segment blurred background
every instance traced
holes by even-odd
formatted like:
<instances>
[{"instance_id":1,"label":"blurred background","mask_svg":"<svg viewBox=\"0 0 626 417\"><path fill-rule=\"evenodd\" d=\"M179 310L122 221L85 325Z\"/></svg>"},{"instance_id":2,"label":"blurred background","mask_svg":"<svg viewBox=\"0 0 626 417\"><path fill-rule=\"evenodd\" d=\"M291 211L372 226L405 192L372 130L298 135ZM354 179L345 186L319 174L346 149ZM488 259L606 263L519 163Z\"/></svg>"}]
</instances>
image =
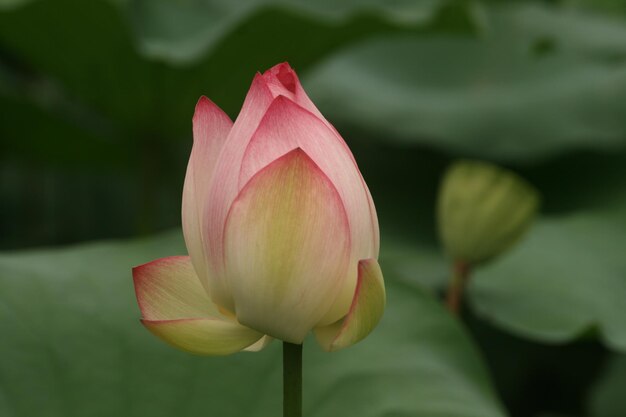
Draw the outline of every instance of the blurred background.
<instances>
[{"instance_id":1,"label":"blurred background","mask_svg":"<svg viewBox=\"0 0 626 417\"><path fill-rule=\"evenodd\" d=\"M350 145L374 197L382 230L381 258L390 290L385 328L372 343L336 359L312 352L314 359L328 366L311 367L307 415L412 416L626 417L626 3L616 0L491 1L401 0L284 1L274 0L0 0L0 250L0 416L42 416L277 415L279 395L254 388L279 383L278 345L255 356L201 359L170 351L139 327L128 267L159 257L184 252L179 230L182 185L191 142L191 119L198 96L207 95L234 119L255 73L286 60L295 68L312 100ZM467 293L467 308L460 323L437 305L450 271L437 239L435 208L438 186L446 167L458 157L485 160L515 170L542 193L541 212L523 242L474 274ZM378 370L363 365L393 349L399 352ZM353 403L367 398L360 413ZM256 405L242 413L241 402ZM411 374L402 370L414 358Z\"/></svg>"}]
</instances>

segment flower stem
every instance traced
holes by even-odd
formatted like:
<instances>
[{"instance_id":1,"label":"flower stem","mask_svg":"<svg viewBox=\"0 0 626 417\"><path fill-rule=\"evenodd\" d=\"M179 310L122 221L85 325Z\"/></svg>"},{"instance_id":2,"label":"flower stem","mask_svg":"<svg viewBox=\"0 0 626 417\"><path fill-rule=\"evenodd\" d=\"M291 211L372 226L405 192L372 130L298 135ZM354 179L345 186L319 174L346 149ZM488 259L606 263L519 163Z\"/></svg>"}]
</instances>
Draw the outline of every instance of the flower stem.
<instances>
[{"instance_id":1,"label":"flower stem","mask_svg":"<svg viewBox=\"0 0 626 417\"><path fill-rule=\"evenodd\" d=\"M470 275L470 265L461 261L455 261L453 267L453 272L446 298L446 303L449 310L451 312L455 315L460 315L463 301L464 290Z\"/></svg>"},{"instance_id":2,"label":"flower stem","mask_svg":"<svg viewBox=\"0 0 626 417\"><path fill-rule=\"evenodd\" d=\"M302 417L302 345L283 342L283 417Z\"/></svg>"}]
</instances>

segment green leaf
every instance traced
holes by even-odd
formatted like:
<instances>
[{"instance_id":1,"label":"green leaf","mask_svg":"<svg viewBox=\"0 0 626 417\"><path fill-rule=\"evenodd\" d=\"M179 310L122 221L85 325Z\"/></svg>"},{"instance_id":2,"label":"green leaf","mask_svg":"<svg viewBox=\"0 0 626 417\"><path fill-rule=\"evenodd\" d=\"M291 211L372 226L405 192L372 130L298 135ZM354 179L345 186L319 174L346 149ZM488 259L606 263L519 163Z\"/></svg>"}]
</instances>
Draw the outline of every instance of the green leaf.
<instances>
[{"instance_id":1,"label":"green leaf","mask_svg":"<svg viewBox=\"0 0 626 417\"><path fill-rule=\"evenodd\" d=\"M545 50L541 51L542 45L554 50L581 55L598 59L613 60L626 58L626 22L622 19L607 15L600 15L579 10L565 5L559 7L530 2L511 5L494 7L491 21L494 34L510 36L505 41L515 43L525 43L539 48L539 52L549 52ZM598 4L599 0L591 0Z\"/></svg>"},{"instance_id":2,"label":"green leaf","mask_svg":"<svg viewBox=\"0 0 626 417\"><path fill-rule=\"evenodd\" d=\"M598 210L577 213L562 217L546 218L536 224L523 242L500 260L476 271L470 289L471 304L478 313L499 326L524 336L548 342L561 343L578 337L589 331L595 331L607 346L619 350L626 351L626 322L622 319L624 303L626 296L626 257L622 254L626 243L626 223L623 209L612 212Z\"/></svg>"},{"instance_id":3,"label":"green leaf","mask_svg":"<svg viewBox=\"0 0 626 417\"><path fill-rule=\"evenodd\" d=\"M329 0L312 2L301 0L288 2L273 0L249 0L234 2L220 0L206 1L189 0L174 2L166 0L129 0L127 3L135 34L142 52L147 56L179 64L192 62L212 52L239 27L244 26L252 21L262 19L271 14L274 19L282 20L284 16L305 20L301 23L317 33L316 39L328 37L320 29L321 25L328 24L328 29L334 33L333 27L350 26L362 17L369 17L376 23L374 29L379 26L406 28L423 25L431 21L444 1L438 0L429 0L417 2L406 0L396 1L392 5L383 0L358 1L354 0L335 2ZM276 36L273 42L280 42L287 32L291 34L287 37L294 43L293 32L282 29L282 36ZM275 21L274 25L283 26Z\"/></svg>"},{"instance_id":4,"label":"green leaf","mask_svg":"<svg viewBox=\"0 0 626 417\"><path fill-rule=\"evenodd\" d=\"M280 345L276 342L263 352L216 358L192 356L170 348L149 334L140 324L130 273L131 266L162 256L185 253L179 232L137 242L105 242L64 249L9 253L0 255L0 415L13 417L96 416L259 416L280 415ZM395 281L391 272L387 277L388 308L380 325L367 339L353 347L336 353L325 353L309 338L305 345L305 416L347 416L500 417L504 414L494 394L476 349L460 326L429 297L416 287Z\"/></svg>"},{"instance_id":5,"label":"green leaf","mask_svg":"<svg viewBox=\"0 0 626 417\"><path fill-rule=\"evenodd\" d=\"M622 355L614 355L607 363L603 372L593 387L590 397L589 406L589 415L592 417L616 417L626 415L626 399L624 396L624 388L626 385L626 356Z\"/></svg>"},{"instance_id":6,"label":"green leaf","mask_svg":"<svg viewBox=\"0 0 626 417\"><path fill-rule=\"evenodd\" d=\"M453 153L508 161L533 160L565 151L586 149L609 150L626 147L626 122L618 110L626 105L626 66L622 63L626 52L626 26L613 24L605 27L595 21L584 20L582 15L561 14L535 6L497 9L489 14L489 30L480 39L457 36L431 36L427 38L405 35L391 35L370 40L337 53L311 71L305 81L316 103L337 122L366 136L403 145L424 144Z\"/></svg>"}]
</instances>

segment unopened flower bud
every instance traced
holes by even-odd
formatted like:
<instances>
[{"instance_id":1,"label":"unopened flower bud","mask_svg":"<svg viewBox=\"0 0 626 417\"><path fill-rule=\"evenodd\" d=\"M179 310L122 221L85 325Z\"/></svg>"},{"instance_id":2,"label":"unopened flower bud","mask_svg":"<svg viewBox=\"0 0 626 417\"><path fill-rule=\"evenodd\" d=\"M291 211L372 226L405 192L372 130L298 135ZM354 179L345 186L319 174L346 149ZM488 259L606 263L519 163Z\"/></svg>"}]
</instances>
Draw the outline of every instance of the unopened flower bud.
<instances>
[{"instance_id":1,"label":"unopened flower bud","mask_svg":"<svg viewBox=\"0 0 626 417\"><path fill-rule=\"evenodd\" d=\"M464 160L454 163L445 174L440 191L437 210L439 231L445 250L455 261L473 265L489 261L509 248L520 239L531 223L539 207L539 196L535 188L515 173L488 163Z\"/></svg>"}]
</instances>

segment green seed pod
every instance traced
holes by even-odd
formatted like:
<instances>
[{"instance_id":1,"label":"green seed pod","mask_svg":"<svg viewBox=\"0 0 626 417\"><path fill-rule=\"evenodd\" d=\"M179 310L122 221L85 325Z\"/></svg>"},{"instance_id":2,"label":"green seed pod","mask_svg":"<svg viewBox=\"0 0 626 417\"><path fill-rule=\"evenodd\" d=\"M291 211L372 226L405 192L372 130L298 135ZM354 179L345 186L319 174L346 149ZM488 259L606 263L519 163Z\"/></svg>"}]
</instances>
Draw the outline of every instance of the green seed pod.
<instances>
[{"instance_id":1,"label":"green seed pod","mask_svg":"<svg viewBox=\"0 0 626 417\"><path fill-rule=\"evenodd\" d=\"M445 249L454 260L472 265L489 261L513 245L524 233L529 226L539 206L539 195L535 188L520 177L512 172L485 162L463 160L453 164L445 174L440 190L437 210L439 231Z\"/></svg>"}]
</instances>

